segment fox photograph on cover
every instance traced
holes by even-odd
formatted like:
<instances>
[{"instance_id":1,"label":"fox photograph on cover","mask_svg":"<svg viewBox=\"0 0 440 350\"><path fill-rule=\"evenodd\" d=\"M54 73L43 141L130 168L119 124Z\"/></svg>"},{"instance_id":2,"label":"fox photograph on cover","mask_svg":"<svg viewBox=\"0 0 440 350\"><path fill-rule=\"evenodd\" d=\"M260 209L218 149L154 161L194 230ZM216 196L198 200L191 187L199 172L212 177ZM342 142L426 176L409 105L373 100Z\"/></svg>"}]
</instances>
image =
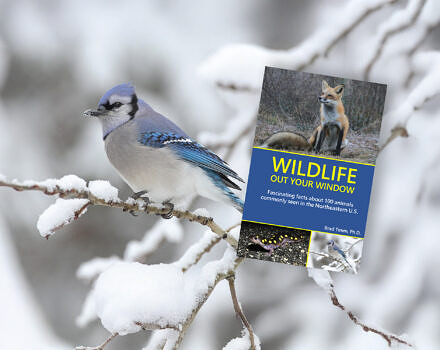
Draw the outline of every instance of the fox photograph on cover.
<instances>
[{"instance_id":1,"label":"fox photograph on cover","mask_svg":"<svg viewBox=\"0 0 440 350\"><path fill-rule=\"evenodd\" d=\"M387 85L382 84L270 67L266 66L257 120L252 158L237 254L244 257L356 274L360 267L373 175L379 148L379 138Z\"/></svg>"},{"instance_id":2,"label":"fox photograph on cover","mask_svg":"<svg viewBox=\"0 0 440 350\"><path fill-rule=\"evenodd\" d=\"M379 149L378 143L384 103L386 92L386 85L362 81L268 67L266 67L254 142L254 146L309 154L370 164L375 164L376 159Z\"/></svg>"}]
</instances>

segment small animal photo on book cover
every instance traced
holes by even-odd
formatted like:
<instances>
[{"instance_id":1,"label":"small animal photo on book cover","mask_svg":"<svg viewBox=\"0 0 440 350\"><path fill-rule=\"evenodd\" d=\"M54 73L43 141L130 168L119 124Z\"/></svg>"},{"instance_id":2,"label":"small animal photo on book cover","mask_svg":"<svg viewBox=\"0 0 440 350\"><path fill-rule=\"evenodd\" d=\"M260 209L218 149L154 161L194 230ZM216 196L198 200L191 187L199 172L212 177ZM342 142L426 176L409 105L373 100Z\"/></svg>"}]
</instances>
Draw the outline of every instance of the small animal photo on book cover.
<instances>
[{"instance_id":1,"label":"small animal photo on book cover","mask_svg":"<svg viewBox=\"0 0 440 350\"><path fill-rule=\"evenodd\" d=\"M382 84L270 67L266 66L259 109L238 250L239 256L303 266L353 273L357 273L360 264L372 183L379 147L379 137L387 85Z\"/></svg>"}]
</instances>

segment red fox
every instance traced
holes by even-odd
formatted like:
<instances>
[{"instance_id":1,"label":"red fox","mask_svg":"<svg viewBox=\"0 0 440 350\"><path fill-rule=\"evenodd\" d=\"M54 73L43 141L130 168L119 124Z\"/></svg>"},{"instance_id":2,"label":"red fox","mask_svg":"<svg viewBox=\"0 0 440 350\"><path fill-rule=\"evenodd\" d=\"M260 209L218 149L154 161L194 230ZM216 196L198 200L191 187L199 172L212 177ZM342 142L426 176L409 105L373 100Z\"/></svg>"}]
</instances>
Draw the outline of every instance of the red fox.
<instances>
[{"instance_id":1,"label":"red fox","mask_svg":"<svg viewBox=\"0 0 440 350\"><path fill-rule=\"evenodd\" d=\"M349 127L349 122L344 109L342 98L344 87L343 83L333 88L324 80L322 82L322 91L318 99L321 104L320 110L321 118L321 123L314 131L309 139L297 132L283 131L275 133L265 140L261 147L276 149L312 151L312 148L315 152L326 151L331 151L336 155L340 155L341 150L348 144L346 137Z\"/></svg>"},{"instance_id":2,"label":"red fox","mask_svg":"<svg viewBox=\"0 0 440 350\"><path fill-rule=\"evenodd\" d=\"M342 98L344 87L344 83L333 88L324 80L322 82L322 91L318 99L321 104L320 111L321 119L321 123L315 130L309 140L309 144L313 147L316 152L329 150L333 151L335 155L340 155L341 149L345 148L347 141L346 137L349 126L349 122L344 109Z\"/></svg>"}]
</instances>

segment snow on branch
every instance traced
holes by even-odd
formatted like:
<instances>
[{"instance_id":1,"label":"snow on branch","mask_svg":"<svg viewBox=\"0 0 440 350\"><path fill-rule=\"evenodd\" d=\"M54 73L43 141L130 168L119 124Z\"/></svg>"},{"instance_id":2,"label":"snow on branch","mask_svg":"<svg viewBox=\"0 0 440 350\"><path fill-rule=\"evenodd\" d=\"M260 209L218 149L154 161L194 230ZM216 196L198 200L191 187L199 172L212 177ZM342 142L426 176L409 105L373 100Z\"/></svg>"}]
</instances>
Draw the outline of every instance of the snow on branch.
<instances>
[{"instance_id":1,"label":"snow on branch","mask_svg":"<svg viewBox=\"0 0 440 350\"><path fill-rule=\"evenodd\" d=\"M94 308L104 327L114 336L135 333L141 330L162 330L152 335L147 349L177 349L191 323L214 289L219 282L234 275L237 268L243 259L236 256L235 251L231 246L227 246L224 256L219 260L209 262L201 269L201 273L197 277L185 275L181 267L171 264L165 264L147 265L136 262L118 262L113 264L102 273L97 280L91 297ZM235 295L234 303L238 303Z\"/></svg>"},{"instance_id":2,"label":"snow on branch","mask_svg":"<svg viewBox=\"0 0 440 350\"><path fill-rule=\"evenodd\" d=\"M344 305L340 303L337 297L336 293L334 289L334 282L331 277L329 272L325 270L319 269L309 268L308 273L309 277L313 279L316 284L325 291L329 296L333 304L334 305L346 313L351 321L355 324L361 327L364 332L371 332L376 334L382 337L387 343L389 347L393 346L395 344L405 345L414 349L414 345L407 339L406 340L406 335L398 336L391 333L386 330L380 329L368 324L360 319L351 311L346 309Z\"/></svg>"},{"instance_id":3,"label":"snow on branch","mask_svg":"<svg viewBox=\"0 0 440 350\"><path fill-rule=\"evenodd\" d=\"M209 148L211 148L215 150L225 148L224 159L229 160L233 150L239 141L254 130L257 113L256 108L257 104L252 104L251 107L239 112L234 118L229 121L224 129L221 133L217 132L206 132L199 134L198 138L202 144Z\"/></svg>"},{"instance_id":4,"label":"snow on branch","mask_svg":"<svg viewBox=\"0 0 440 350\"><path fill-rule=\"evenodd\" d=\"M0 177L0 187L8 187L20 191L39 191L49 195L56 195L62 198L66 198L70 200L77 199L86 200L79 202L77 201L66 204L63 202L56 203L54 208L49 207L50 213L63 214L63 217L53 216L51 222L49 219L49 214L45 213L40 218L40 226L43 231L42 233L46 238L48 233L53 234L53 232L69 223L83 214L88 206L96 205L112 207L134 212L145 212L149 214L161 215L169 213L169 208L162 206L156 206L150 203L147 207L143 201L130 199L123 201L118 196L118 190L106 181L91 181L88 187L84 180L74 175L69 175L59 179L51 179L39 182L35 181L28 181L20 182L16 180L9 181L3 176ZM171 215L177 218L196 222L207 227L213 232L224 239L233 247L237 247L237 240L224 230L210 217L198 215L189 211L177 210L173 210Z\"/></svg>"},{"instance_id":5,"label":"snow on branch","mask_svg":"<svg viewBox=\"0 0 440 350\"><path fill-rule=\"evenodd\" d=\"M77 219L87 211L87 207L92 203L87 199L81 199L77 198L73 199L64 199L58 198L56 202L46 209L40 216L37 223L37 228L42 236L47 239L57 230Z\"/></svg>"},{"instance_id":6,"label":"snow on branch","mask_svg":"<svg viewBox=\"0 0 440 350\"><path fill-rule=\"evenodd\" d=\"M237 268L244 259L237 257L235 251L232 247L228 246L222 259L207 263L202 269L200 277L193 285L198 302L194 305L192 310L182 325L178 338L173 349L177 349L187 330L192 323L196 315L207 300L218 283L223 280L234 275Z\"/></svg>"},{"instance_id":7,"label":"snow on branch","mask_svg":"<svg viewBox=\"0 0 440 350\"><path fill-rule=\"evenodd\" d=\"M124 261L131 261L144 262L148 256L156 250L164 241L175 242L181 242L183 235L183 229L180 223L177 219L173 218L170 220L160 220L146 233L141 241L129 241L124 252ZM223 238L209 231L220 240Z\"/></svg>"},{"instance_id":8,"label":"snow on branch","mask_svg":"<svg viewBox=\"0 0 440 350\"><path fill-rule=\"evenodd\" d=\"M252 347L251 342L247 329L243 329L242 332L241 337L238 337L230 340L223 348L223 350L248 350ZM260 350L261 348L260 342L258 338L254 334L255 344L255 348L256 350Z\"/></svg>"},{"instance_id":9,"label":"snow on branch","mask_svg":"<svg viewBox=\"0 0 440 350\"><path fill-rule=\"evenodd\" d=\"M414 56L414 62L415 66L424 71L428 66L428 71L424 77L403 101L398 108L389 114L388 118L396 120L395 125L391 130L390 134L380 148L380 151L384 149L387 145L397 137L408 137L407 125L414 112L421 108L424 104L440 94L440 87L438 83L440 76L440 52L424 52Z\"/></svg>"},{"instance_id":10,"label":"snow on branch","mask_svg":"<svg viewBox=\"0 0 440 350\"><path fill-rule=\"evenodd\" d=\"M420 48L429 36L433 30L437 28L440 24L440 2L436 0L428 0L426 4L423 9L418 22L417 31L414 35L414 39L410 46L407 50L405 54L406 58L409 62L409 65L412 66L411 61L414 55ZM414 69L410 69L409 73L408 73L404 84L405 88L408 88L410 84L412 79L415 75Z\"/></svg>"},{"instance_id":11,"label":"snow on branch","mask_svg":"<svg viewBox=\"0 0 440 350\"><path fill-rule=\"evenodd\" d=\"M175 266L180 268L184 273L191 267L199 262L203 255L209 252L216 244L220 242L221 238L210 231L206 231L203 237L197 242L188 248L180 259L174 263Z\"/></svg>"},{"instance_id":12,"label":"snow on branch","mask_svg":"<svg viewBox=\"0 0 440 350\"><path fill-rule=\"evenodd\" d=\"M77 277L82 280L89 283L97 279L98 276L112 265L123 261L128 262L144 262L148 255L153 252L162 241L166 240L173 241L178 241L182 238L183 232L180 223L176 220L159 220L151 229L147 231L144 237L141 241L132 241L128 243L124 255L122 259L116 256L111 256L107 258L97 257L81 264L77 271ZM213 247L223 239L208 229L201 239L187 249L182 257L177 261L172 264L180 269L184 272L199 262L201 258L211 250ZM94 298L95 286L92 286L83 304L81 312L75 321L79 327L84 327L97 318L94 302ZM225 231L229 233L240 225L236 224ZM202 212L201 210L196 210L195 213ZM234 239L238 237L233 235Z\"/></svg>"},{"instance_id":13,"label":"snow on branch","mask_svg":"<svg viewBox=\"0 0 440 350\"><path fill-rule=\"evenodd\" d=\"M367 80L370 78L370 74L373 67L380 57L386 44L390 38L398 33L403 31L413 25L421 13L423 8L425 5L427 0L410 0L406 8L400 11L395 12L392 16L379 27L378 32L378 37L374 46L373 54L365 68L364 75L364 79Z\"/></svg>"},{"instance_id":14,"label":"snow on branch","mask_svg":"<svg viewBox=\"0 0 440 350\"><path fill-rule=\"evenodd\" d=\"M396 2L398 0L356 0L350 2L340 11L341 15L333 20L332 31L325 28L320 28L308 39L290 50L271 50L254 45L240 44L227 45L210 57L200 66L199 71L200 76L220 88L228 88L234 91L260 91L264 66L273 66L284 67L299 70L303 70L320 57L326 56L338 43L350 33L371 14L385 6Z\"/></svg>"},{"instance_id":15,"label":"snow on branch","mask_svg":"<svg viewBox=\"0 0 440 350\"><path fill-rule=\"evenodd\" d=\"M183 230L179 221L175 218L171 218L170 220L160 220L155 223L152 228L148 230L140 241L134 240L127 243L122 259L117 256L103 257L96 257L81 264L77 271L77 278L89 283L93 281L104 271L115 263L123 261L128 262L145 262L148 256L154 252L164 241L176 242L180 242L183 236ZM209 230L207 232L214 237L215 237L218 242L223 238ZM83 314L79 317L82 318Z\"/></svg>"}]
</instances>

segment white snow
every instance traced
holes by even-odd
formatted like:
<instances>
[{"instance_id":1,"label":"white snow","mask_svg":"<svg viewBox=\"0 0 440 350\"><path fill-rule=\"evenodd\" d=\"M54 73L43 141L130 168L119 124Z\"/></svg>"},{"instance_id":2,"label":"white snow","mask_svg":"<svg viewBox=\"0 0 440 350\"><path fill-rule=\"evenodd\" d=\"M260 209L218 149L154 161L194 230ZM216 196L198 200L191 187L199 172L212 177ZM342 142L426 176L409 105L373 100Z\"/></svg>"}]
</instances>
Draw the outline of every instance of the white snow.
<instances>
[{"instance_id":1,"label":"white snow","mask_svg":"<svg viewBox=\"0 0 440 350\"><path fill-rule=\"evenodd\" d=\"M199 216L210 217L210 215L209 211L205 208L199 208L193 211L194 214Z\"/></svg>"},{"instance_id":2,"label":"white snow","mask_svg":"<svg viewBox=\"0 0 440 350\"><path fill-rule=\"evenodd\" d=\"M10 181L14 184L27 186L31 186L46 187L49 191L53 191L58 188L65 191L70 191L74 190L79 192L83 191L87 191L87 185L85 181L81 178L75 175L66 175L59 179L47 179L43 181L26 180L21 182L16 179Z\"/></svg>"},{"instance_id":3,"label":"white snow","mask_svg":"<svg viewBox=\"0 0 440 350\"><path fill-rule=\"evenodd\" d=\"M429 74L426 74L418 83L399 105L398 108L395 109L389 114L383 117L388 118L396 124L406 126L408 122L418 108L426 101L439 94L440 94L440 88L438 82L440 78L440 55L436 52L425 52L415 55L413 62L416 68L419 69L428 70Z\"/></svg>"},{"instance_id":4,"label":"white snow","mask_svg":"<svg viewBox=\"0 0 440 350\"><path fill-rule=\"evenodd\" d=\"M199 278L194 283L193 289L195 294L195 300L198 300L208 289L214 285L217 275L226 273L231 270L234 266L234 262L236 258L236 253L234 249L228 245L222 258L222 259L209 262L202 269Z\"/></svg>"},{"instance_id":5,"label":"white snow","mask_svg":"<svg viewBox=\"0 0 440 350\"><path fill-rule=\"evenodd\" d=\"M95 310L103 325L109 332L113 333L117 332L121 335L137 332L142 329L141 325L146 329L154 329L167 327L179 328L184 320L188 317L199 302L214 284L218 275L226 273L233 268L236 255L234 250L228 246L222 259L210 262L204 266L197 277L185 275L179 267L169 264L146 265L135 262L120 262L112 265L100 275L96 282L94 291L92 295ZM89 318L88 311L93 310L93 305L87 302L85 315Z\"/></svg>"},{"instance_id":6,"label":"white snow","mask_svg":"<svg viewBox=\"0 0 440 350\"><path fill-rule=\"evenodd\" d=\"M333 289L334 283L328 271L322 269L308 268L308 276L313 279L318 286L323 289L327 292L329 292Z\"/></svg>"},{"instance_id":7,"label":"white snow","mask_svg":"<svg viewBox=\"0 0 440 350\"><path fill-rule=\"evenodd\" d=\"M79 212L83 207L89 203L89 199L62 199L58 198L56 202L47 208L40 216L37 223L37 228L40 233L40 235L46 238L52 235L56 229L64 225L68 224L75 219L76 216L80 216L86 212L87 208L83 209L81 213Z\"/></svg>"},{"instance_id":8,"label":"white snow","mask_svg":"<svg viewBox=\"0 0 440 350\"><path fill-rule=\"evenodd\" d=\"M173 263L173 265L181 269L188 269L194 262L200 253L204 251L215 239L218 239L218 235L209 230L207 230L199 241L189 247L181 258Z\"/></svg>"},{"instance_id":9,"label":"white snow","mask_svg":"<svg viewBox=\"0 0 440 350\"><path fill-rule=\"evenodd\" d=\"M159 349L166 350L173 350L174 346L178 339L179 333L177 330L171 329L161 329L153 332L150 338L147 346L141 350L155 350Z\"/></svg>"},{"instance_id":10,"label":"white snow","mask_svg":"<svg viewBox=\"0 0 440 350\"><path fill-rule=\"evenodd\" d=\"M93 286L85 298L85 299L80 313L75 320L75 324L80 328L84 328L85 327L97 318L97 314L96 314L94 294L95 290Z\"/></svg>"},{"instance_id":11,"label":"white snow","mask_svg":"<svg viewBox=\"0 0 440 350\"><path fill-rule=\"evenodd\" d=\"M2 317L0 317L0 327L1 331L0 348L5 349L17 350L21 349L52 350L71 350L73 346L57 336L47 321L47 315L41 307L33 292L32 286L28 283L22 266L22 258L17 250L13 240L9 229L1 214L0 216L0 274L1 278L0 299L0 308L2 311Z\"/></svg>"},{"instance_id":12,"label":"white snow","mask_svg":"<svg viewBox=\"0 0 440 350\"><path fill-rule=\"evenodd\" d=\"M60 189L65 190L69 190L86 191L87 189L87 185L85 181L81 178L75 175L67 175L60 178L62 179L56 180L56 184Z\"/></svg>"},{"instance_id":13,"label":"white snow","mask_svg":"<svg viewBox=\"0 0 440 350\"><path fill-rule=\"evenodd\" d=\"M342 8L338 17L333 20L333 26L330 31L324 25L303 42L290 50L273 50L250 44L230 44L222 47L199 66L199 74L202 78L211 83L233 84L239 87L247 87L259 91L261 86L264 67L269 66L283 67L291 69L298 69L311 63L314 59L326 55L329 48L340 39L342 33L358 24L365 14L381 6L392 2L394 0L352 0Z\"/></svg>"},{"instance_id":14,"label":"white snow","mask_svg":"<svg viewBox=\"0 0 440 350\"><path fill-rule=\"evenodd\" d=\"M117 332L122 335L139 331L142 327L135 322L141 323L145 328L150 329L161 327L177 327L186 317L188 310L188 300L185 290L185 282L183 272L178 268L168 264L146 265L135 262L130 263L122 262L114 265L101 274L97 281L94 295L96 311L104 327L111 333Z\"/></svg>"},{"instance_id":15,"label":"white snow","mask_svg":"<svg viewBox=\"0 0 440 350\"><path fill-rule=\"evenodd\" d=\"M121 261L121 259L115 255L106 258L100 257L96 257L88 261L81 264L77 270L76 274L77 278L84 281L89 282L96 278L100 274L113 264Z\"/></svg>"},{"instance_id":16,"label":"white snow","mask_svg":"<svg viewBox=\"0 0 440 350\"><path fill-rule=\"evenodd\" d=\"M96 180L94 181L90 181L88 187L90 191L91 194L98 198L103 200L108 203L109 202L118 202L119 200L118 193L118 189L115 187L111 185L109 181L101 180Z\"/></svg>"},{"instance_id":17,"label":"white snow","mask_svg":"<svg viewBox=\"0 0 440 350\"><path fill-rule=\"evenodd\" d=\"M249 334L248 330L243 328L241 337L238 337L231 340L223 347L223 350L249 350L251 345ZM256 335L254 333L254 338L255 346L256 350L260 350L261 348L260 341Z\"/></svg>"},{"instance_id":18,"label":"white snow","mask_svg":"<svg viewBox=\"0 0 440 350\"><path fill-rule=\"evenodd\" d=\"M129 261L137 261L147 256L157 249L164 239L165 240L175 243L180 242L183 236L183 229L178 219L174 218L167 220L160 220L149 230L146 233L141 241L130 241L127 245L124 254L124 260Z\"/></svg>"},{"instance_id":19,"label":"white snow","mask_svg":"<svg viewBox=\"0 0 440 350\"><path fill-rule=\"evenodd\" d=\"M228 121L225 126L224 130L221 132L203 132L198 135L198 139L201 143L207 147L216 147L230 143L231 141L240 137L249 127L253 130L256 119L258 104L257 100L246 108L237 113L236 117Z\"/></svg>"}]
</instances>

